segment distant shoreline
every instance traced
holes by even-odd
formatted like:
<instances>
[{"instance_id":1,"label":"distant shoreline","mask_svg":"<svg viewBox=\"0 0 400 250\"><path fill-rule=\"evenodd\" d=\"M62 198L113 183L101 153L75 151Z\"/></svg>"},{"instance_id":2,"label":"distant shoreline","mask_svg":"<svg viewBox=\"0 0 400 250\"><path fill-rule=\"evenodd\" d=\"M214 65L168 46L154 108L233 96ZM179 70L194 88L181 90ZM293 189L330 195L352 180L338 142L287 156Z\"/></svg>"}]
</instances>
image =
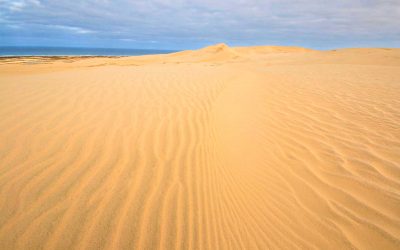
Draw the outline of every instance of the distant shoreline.
<instances>
[{"instance_id":1,"label":"distant shoreline","mask_svg":"<svg viewBox=\"0 0 400 250\"><path fill-rule=\"evenodd\" d=\"M30 58L28 59L37 58L47 58L51 59L52 58L57 59L70 58L68 59L79 58L117 58L124 57L137 56L141 56L139 55L107 55L109 56L105 55L0 55L0 59L10 59L19 58L17 59L26 58ZM154 55L152 54L147 54L150 55Z\"/></svg>"},{"instance_id":2,"label":"distant shoreline","mask_svg":"<svg viewBox=\"0 0 400 250\"><path fill-rule=\"evenodd\" d=\"M143 55L164 54L176 52L175 50L144 49L137 49L115 48L90 48L68 47L42 47L4 46L0 48L0 57L34 57L38 56L49 57L53 56L56 57L68 57L72 56L85 57L97 57L99 56L103 57L112 56L112 57L119 56L136 56Z\"/></svg>"}]
</instances>

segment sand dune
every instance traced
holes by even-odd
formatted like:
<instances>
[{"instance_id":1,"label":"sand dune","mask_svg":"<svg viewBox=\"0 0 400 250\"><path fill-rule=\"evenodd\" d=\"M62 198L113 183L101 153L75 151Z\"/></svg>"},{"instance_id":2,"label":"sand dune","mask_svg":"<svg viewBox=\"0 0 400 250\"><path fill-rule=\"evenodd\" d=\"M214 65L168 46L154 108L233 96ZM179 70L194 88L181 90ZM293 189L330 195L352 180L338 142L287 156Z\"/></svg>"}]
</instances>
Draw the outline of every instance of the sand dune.
<instances>
[{"instance_id":1,"label":"sand dune","mask_svg":"<svg viewBox=\"0 0 400 250\"><path fill-rule=\"evenodd\" d=\"M0 249L354 249L400 249L400 49L351 49L332 51L319 51L289 47L263 47L233 48L220 44L196 51L187 51L166 55L119 58L14 58L0 60Z\"/></svg>"}]
</instances>

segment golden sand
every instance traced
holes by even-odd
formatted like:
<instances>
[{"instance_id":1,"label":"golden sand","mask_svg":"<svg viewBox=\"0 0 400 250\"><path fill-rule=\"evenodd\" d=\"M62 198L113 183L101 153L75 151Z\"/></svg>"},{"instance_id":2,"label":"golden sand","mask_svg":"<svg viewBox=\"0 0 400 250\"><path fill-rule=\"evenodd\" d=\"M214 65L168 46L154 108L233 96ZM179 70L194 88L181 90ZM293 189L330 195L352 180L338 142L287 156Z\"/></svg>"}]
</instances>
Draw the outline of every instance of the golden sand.
<instances>
[{"instance_id":1,"label":"golden sand","mask_svg":"<svg viewBox=\"0 0 400 250\"><path fill-rule=\"evenodd\" d=\"M400 249L400 49L348 49L332 51L317 51L293 47L259 47L231 48L221 44L196 51L187 51L166 55L117 58L8 58L0 60L0 249L299 249Z\"/></svg>"}]
</instances>

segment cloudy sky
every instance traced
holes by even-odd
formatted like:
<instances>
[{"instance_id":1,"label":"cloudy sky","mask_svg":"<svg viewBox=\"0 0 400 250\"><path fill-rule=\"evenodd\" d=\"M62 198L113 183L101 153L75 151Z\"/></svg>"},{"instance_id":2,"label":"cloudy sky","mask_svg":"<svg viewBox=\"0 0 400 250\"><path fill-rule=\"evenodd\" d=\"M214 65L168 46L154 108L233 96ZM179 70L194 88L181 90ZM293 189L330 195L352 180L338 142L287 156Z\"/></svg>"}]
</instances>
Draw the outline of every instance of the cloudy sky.
<instances>
[{"instance_id":1,"label":"cloudy sky","mask_svg":"<svg viewBox=\"0 0 400 250\"><path fill-rule=\"evenodd\" d=\"M63 0L0 0L0 46L21 45L48 46L99 47L178 49L190 49L221 42L234 46L241 45L296 45L321 49L345 47L400 47L400 0L237 0L83 0L79 1Z\"/></svg>"}]
</instances>

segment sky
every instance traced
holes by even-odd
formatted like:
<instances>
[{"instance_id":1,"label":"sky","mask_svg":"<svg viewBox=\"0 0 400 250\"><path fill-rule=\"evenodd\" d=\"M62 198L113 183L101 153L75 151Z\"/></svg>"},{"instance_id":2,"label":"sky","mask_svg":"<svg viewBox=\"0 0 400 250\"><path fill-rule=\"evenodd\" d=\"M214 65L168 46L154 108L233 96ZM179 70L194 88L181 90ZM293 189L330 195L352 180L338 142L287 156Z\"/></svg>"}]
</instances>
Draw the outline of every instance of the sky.
<instances>
[{"instance_id":1,"label":"sky","mask_svg":"<svg viewBox=\"0 0 400 250\"><path fill-rule=\"evenodd\" d=\"M169 49L177 50L186 49L194 49L221 42L234 46L269 45L293 45L319 49L328 49L348 47L400 47L400 0L265 0L109 0L0 0L0 46L37 46L124 48Z\"/></svg>"}]
</instances>

